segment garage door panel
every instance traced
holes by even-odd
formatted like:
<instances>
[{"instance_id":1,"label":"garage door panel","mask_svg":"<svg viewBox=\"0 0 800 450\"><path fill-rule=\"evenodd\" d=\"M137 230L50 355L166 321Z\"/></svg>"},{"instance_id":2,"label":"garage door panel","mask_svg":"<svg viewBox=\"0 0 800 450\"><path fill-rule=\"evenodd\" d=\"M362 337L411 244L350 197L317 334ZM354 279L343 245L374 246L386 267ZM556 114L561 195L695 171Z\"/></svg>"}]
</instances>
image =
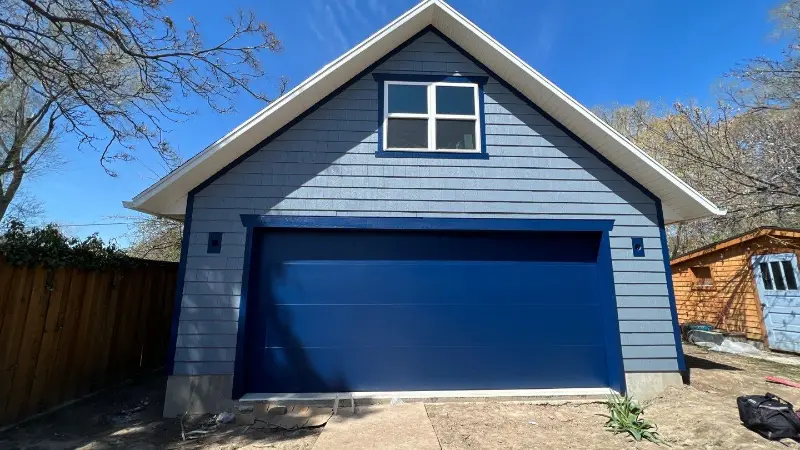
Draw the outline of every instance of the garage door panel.
<instances>
[{"instance_id":1,"label":"garage door panel","mask_svg":"<svg viewBox=\"0 0 800 450\"><path fill-rule=\"evenodd\" d=\"M265 346L363 346L366 338L371 346L489 346L502 347L518 341L529 342L533 340L541 344L591 345L602 330L600 307L540 307L500 305L410 306L361 305L357 306L284 306L276 308L275 313L269 315L259 329L266 330ZM568 330L564 322L553 317L569 317Z\"/></svg>"},{"instance_id":2,"label":"garage door panel","mask_svg":"<svg viewBox=\"0 0 800 450\"><path fill-rule=\"evenodd\" d=\"M280 392L340 392L363 391L549 388L556 386L583 387L596 387L606 384L605 353L602 345L572 348L556 346L537 346L535 347L513 346L501 348L437 348L399 347L391 348L375 347L341 348L266 349L256 358L263 365L255 372L262 375L249 382L251 392L273 392L270 388L281 387Z\"/></svg>"},{"instance_id":3,"label":"garage door panel","mask_svg":"<svg viewBox=\"0 0 800 450\"><path fill-rule=\"evenodd\" d=\"M531 304L548 305L554 302L587 305L595 303L596 265L585 263L500 262L420 261L302 261L293 260L282 264L271 264L268 276L272 281L267 294L275 304L466 304L482 303L503 304ZM457 283L441 283L447 279L458 279ZM577 284L569 280L581 280Z\"/></svg>"},{"instance_id":4,"label":"garage door panel","mask_svg":"<svg viewBox=\"0 0 800 450\"><path fill-rule=\"evenodd\" d=\"M616 321L604 321L604 310L615 311L613 299L601 297L612 276L600 281L597 269L600 232L483 232L367 230L266 229L254 235L245 331L245 390L249 392L314 392L601 387L610 385L605 343L609 325L616 330Z\"/></svg>"},{"instance_id":5,"label":"garage door panel","mask_svg":"<svg viewBox=\"0 0 800 450\"><path fill-rule=\"evenodd\" d=\"M591 262L596 261L600 233L593 232L573 233L543 232L534 233L524 232L512 232L494 233L478 231L445 231L430 230L426 232L395 230L332 230L282 229L269 232L261 237L262 248L271 250L260 255L264 262L285 262L289 255L291 260L334 261L358 260L363 261L390 259L396 261L450 260L455 261L512 261Z\"/></svg>"}]
</instances>

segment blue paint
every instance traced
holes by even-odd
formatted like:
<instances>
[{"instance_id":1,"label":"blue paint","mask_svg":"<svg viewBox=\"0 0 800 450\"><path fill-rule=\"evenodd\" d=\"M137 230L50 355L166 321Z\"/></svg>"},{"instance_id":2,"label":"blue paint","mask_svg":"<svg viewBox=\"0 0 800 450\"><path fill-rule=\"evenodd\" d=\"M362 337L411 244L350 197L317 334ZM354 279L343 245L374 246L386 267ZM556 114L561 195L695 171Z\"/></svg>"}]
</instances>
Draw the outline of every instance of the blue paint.
<instances>
[{"instance_id":1,"label":"blue paint","mask_svg":"<svg viewBox=\"0 0 800 450\"><path fill-rule=\"evenodd\" d=\"M451 44L455 48L489 73L500 83L541 114L587 150L592 153L623 178L635 186L651 198L658 199L653 194L593 149L550 116L531 102L523 95L514 89L503 80L473 58L432 27L428 27L389 54L358 75L289 123L228 165L213 176L195 188L191 192L197 192L210 184L236 165L257 151L264 145L268 143L292 126L307 116L327 101L347 88L376 66L383 63L385 59L399 51L406 45L425 32L432 31ZM674 309L674 295L670 295L671 300L674 320L676 320ZM682 350L679 344L677 347L681 355L680 360L683 364ZM479 96L482 102L484 96Z\"/></svg>"},{"instance_id":2,"label":"blue paint","mask_svg":"<svg viewBox=\"0 0 800 450\"><path fill-rule=\"evenodd\" d=\"M209 232L208 235L207 249L207 253L212 254L217 254L221 252L222 244L222 237L223 233L219 232Z\"/></svg>"},{"instance_id":3,"label":"blue paint","mask_svg":"<svg viewBox=\"0 0 800 450\"><path fill-rule=\"evenodd\" d=\"M643 238L639 237L631 237L633 256L636 257L645 257L645 251Z\"/></svg>"},{"instance_id":4,"label":"blue paint","mask_svg":"<svg viewBox=\"0 0 800 450\"><path fill-rule=\"evenodd\" d=\"M489 77L485 76L465 75L456 76L443 74L408 74L386 73L373 73L373 77L377 82L392 81L423 82L441 82L464 83L474 83L480 86L485 85L488 81Z\"/></svg>"},{"instance_id":5,"label":"blue paint","mask_svg":"<svg viewBox=\"0 0 800 450\"><path fill-rule=\"evenodd\" d=\"M671 312L673 325L673 331L679 371L686 372L686 368L679 323L673 284L668 247L661 201L656 201L657 217L660 235L662 254L665 270L666 281Z\"/></svg>"},{"instance_id":6,"label":"blue paint","mask_svg":"<svg viewBox=\"0 0 800 450\"><path fill-rule=\"evenodd\" d=\"M246 373L246 357L245 352L246 342L247 310L250 287L253 239L254 229L248 226L246 233L244 259L244 264L242 272L242 279L239 310L237 334L236 357L234 364L234 375L232 383L232 395L234 399L241 398L246 392L245 377L242 375Z\"/></svg>"},{"instance_id":7,"label":"blue paint","mask_svg":"<svg viewBox=\"0 0 800 450\"><path fill-rule=\"evenodd\" d=\"M800 323L798 315L800 311L800 289L789 289L784 277L784 284L785 290L779 290L774 275L776 268L772 268L770 277L772 277L772 289L766 289L762 276L761 263L769 265L773 262L780 264L787 261L791 267L791 272L796 284L800 278L800 272L798 272L797 258L794 253L778 253L780 254L758 255L751 257L754 277L762 307L763 320L766 328L768 344L770 349L794 352L800 351ZM777 268L783 273L782 267Z\"/></svg>"},{"instance_id":8,"label":"blue paint","mask_svg":"<svg viewBox=\"0 0 800 450\"><path fill-rule=\"evenodd\" d=\"M598 280L597 288L601 301L603 327L604 331L606 359L609 377L609 386L618 392L622 393L626 392L625 376L617 306L611 252L609 231L602 231L597 260Z\"/></svg>"},{"instance_id":9,"label":"blue paint","mask_svg":"<svg viewBox=\"0 0 800 450\"><path fill-rule=\"evenodd\" d=\"M393 56L401 51L418 38L430 31L435 30L434 26L428 26L382 57L319 101L300 114L288 123L257 144L252 148L218 171L210 177L190 191L190 193L195 193L200 191L221 177L232 168L248 158L315 111L369 73L373 72L378 67Z\"/></svg>"},{"instance_id":10,"label":"blue paint","mask_svg":"<svg viewBox=\"0 0 800 450\"><path fill-rule=\"evenodd\" d=\"M524 95L461 47L433 26L429 26L429 31L435 34L472 62L496 81L507 89L525 103L536 111L584 148L595 156L612 170L634 186L657 203L660 202L660 198L651 192L641 184L615 165L609 160L580 138Z\"/></svg>"},{"instance_id":11,"label":"blue paint","mask_svg":"<svg viewBox=\"0 0 800 450\"><path fill-rule=\"evenodd\" d=\"M249 157L306 117L367 74L374 71L377 67L402 50L418 38L429 32L434 33L475 64L529 106L535 110L585 149L594 155L611 169L657 203L660 199L598 152L513 87L432 25L428 25L395 49L391 51L348 81L275 132L260 142L190 191L190 193L197 193L218 179L234 167ZM382 127L378 126L379 134L379 142L382 142ZM485 120L482 119L481 126L485 129ZM383 111L382 102L379 106L379 110ZM479 101L483 101L482 95Z\"/></svg>"},{"instance_id":12,"label":"blue paint","mask_svg":"<svg viewBox=\"0 0 800 450\"><path fill-rule=\"evenodd\" d=\"M450 229L354 229L344 228L288 228L278 226L254 232L244 358L237 358L236 392L302 392L532 388L622 386L621 358L617 323L609 316L617 311L608 284L612 283L609 259L608 239L606 231L550 232L505 231L501 233L470 230L470 221L464 221L467 232ZM570 317L569 329L553 317ZM613 334L617 339L616 348L606 349Z\"/></svg>"},{"instance_id":13,"label":"blue paint","mask_svg":"<svg viewBox=\"0 0 800 450\"><path fill-rule=\"evenodd\" d=\"M488 160L490 158L487 152L486 154L484 140L482 142L483 151L470 153L458 153L442 151L386 151L380 150L376 151L375 156L379 158L415 158L438 159L475 159ZM381 131L378 132L379 139L382 139L382 128L384 127L379 127ZM481 130L485 133L485 127L481 123Z\"/></svg>"},{"instance_id":14,"label":"blue paint","mask_svg":"<svg viewBox=\"0 0 800 450\"><path fill-rule=\"evenodd\" d=\"M179 321L186 270L186 263L187 263L194 198L193 194L189 192L187 199L182 238L176 289L173 308L170 336L170 342L166 358L165 365L166 372L168 376L173 375L178 331L179 327Z\"/></svg>"},{"instance_id":15,"label":"blue paint","mask_svg":"<svg viewBox=\"0 0 800 450\"><path fill-rule=\"evenodd\" d=\"M378 83L378 148L376 152L376 157L385 158L425 158L448 159L489 159L486 147L484 96L484 87L489 78L485 76L460 76L420 74L408 74L374 73L373 77ZM386 151L383 146L383 130L385 93L384 86L384 81L430 82L477 83L479 107L478 116L481 147L478 151L470 153L459 153L443 151Z\"/></svg>"},{"instance_id":16,"label":"blue paint","mask_svg":"<svg viewBox=\"0 0 800 450\"><path fill-rule=\"evenodd\" d=\"M352 217L320 217L253 215L241 214L241 220L244 227L295 228L365 229L396 230L446 230L479 231L483 230L498 231L610 231L614 225L614 219L583 220L573 219L492 219L470 218L420 218Z\"/></svg>"}]
</instances>

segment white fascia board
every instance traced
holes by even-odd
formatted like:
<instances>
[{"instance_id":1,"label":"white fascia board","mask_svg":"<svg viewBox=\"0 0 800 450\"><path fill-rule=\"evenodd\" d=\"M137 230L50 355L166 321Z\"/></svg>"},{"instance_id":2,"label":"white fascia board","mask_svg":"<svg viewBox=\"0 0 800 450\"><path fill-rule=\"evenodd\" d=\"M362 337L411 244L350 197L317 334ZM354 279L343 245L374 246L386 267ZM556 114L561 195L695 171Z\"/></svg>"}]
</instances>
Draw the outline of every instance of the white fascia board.
<instances>
[{"instance_id":1,"label":"white fascia board","mask_svg":"<svg viewBox=\"0 0 800 450\"><path fill-rule=\"evenodd\" d=\"M433 25L584 141L610 161L664 201L665 221L676 222L725 213L575 100L442 0L425 0L313 75L155 184L134 198L126 207L161 215L183 213L187 193L335 90L429 24Z\"/></svg>"},{"instance_id":2,"label":"white fascia board","mask_svg":"<svg viewBox=\"0 0 800 450\"><path fill-rule=\"evenodd\" d=\"M436 4L435 0L428 0L417 5L353 48L309 77L297 86L248 119L217 141L190 159L178 168L133 198L130 202L122 203L127 208L145 210L154 214L166 206L157 198L180 192L184 198L187 193L313 105L430 23L431 10ZM185 210L185 197L183 203Z\"/></svg>"},{"instance_id":3,"label":"white fascia board","mask_svg":"<svg viewBox=\"0 0 800 450\"><path fill-rule=\"evenodd\" d=\"M714 215L724 215L725 211L719 208L610 126L601 120L593 113L539 73L481 29L443 1L437 1L441 9L434 17L435 25L440 25L440 30L471 54L476 55L482 62L499 75L503 74L504 80L513 86L541 108L560 122L564 120L570 122L570 130L635 179L648 176L652 170L683 194L681 200L695 203L696 214L677 220L687 220ZM630 165L627 161L631 156L644 163L644 170L632 171L625 170ZM461 39L460 33L468 32L482 39ZM653 189L653 194L660 197L673 189ZM515 70L507 68L509 64L513 65Z\"/></svg>"}]
</instances>

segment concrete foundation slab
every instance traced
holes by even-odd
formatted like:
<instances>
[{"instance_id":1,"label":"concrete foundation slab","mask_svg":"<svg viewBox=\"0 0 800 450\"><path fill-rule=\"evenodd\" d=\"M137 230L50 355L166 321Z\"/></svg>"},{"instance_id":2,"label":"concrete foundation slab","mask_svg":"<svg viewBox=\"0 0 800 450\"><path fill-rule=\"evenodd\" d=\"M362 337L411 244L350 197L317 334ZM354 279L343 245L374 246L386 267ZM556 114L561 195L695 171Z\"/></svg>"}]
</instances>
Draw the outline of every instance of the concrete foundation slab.
<instances>
[{"instance_id":1,"label":"concrete foundation slab","mask_svg":"<svg viewBox=\"0 0 800 450\"><path fill-rule=\"evenodd\" d=\"M355 413L341 412L330 419L315 444L312 450L326 450L341 449L356 450L380 448L385 449L432 450L440 448L438 440L422 403L363 408L357 408Z\"/></svg>"},{"instance_id":2,"label":"concrete foundation slab","mask_svg":"<svg viewBox=\"0 0 800 450\"><path fill-rule=\"evenodd\" d=\"M677 372L668 372L666 373L626 373L625 376L627 388L627 393L637 400L642 401L647 401L656 397L661 393L669 386L680 386L684 383L681 374Z\"/></svg>"},{"instance_id":3,"label":"concrete foundation slab","mask_svg":"<svg viewBox=\"0 0 800 450\"><path fill-rule=\"evenodd\" d=\"M233 377L229 375L205 375L201 376L168 376L165 398L163 416L169 418L176 417L186 413L192 414L211 413L219 413L225 411L232 411L234 404L232 397L232 385Z\"/></svg>"}]
</instances>

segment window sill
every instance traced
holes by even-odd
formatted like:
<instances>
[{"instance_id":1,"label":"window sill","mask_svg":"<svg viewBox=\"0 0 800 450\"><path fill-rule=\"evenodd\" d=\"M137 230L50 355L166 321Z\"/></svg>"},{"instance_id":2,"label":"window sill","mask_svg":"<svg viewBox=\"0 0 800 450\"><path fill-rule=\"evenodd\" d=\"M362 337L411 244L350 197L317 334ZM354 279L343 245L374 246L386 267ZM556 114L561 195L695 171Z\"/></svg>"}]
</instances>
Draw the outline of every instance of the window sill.
<instances>
[{"instance_id":1,"label":"window sill","mask_svg":"<svg viewBox=\"0 0 800 450\"><path fill-rule=\"evenodd\" d=\"M415 158L450 159L489 159L489 155L484 152L459 152L437 151L410 151L378 150L375 155L381 158Z\"/></svg>"}]
</instances>

